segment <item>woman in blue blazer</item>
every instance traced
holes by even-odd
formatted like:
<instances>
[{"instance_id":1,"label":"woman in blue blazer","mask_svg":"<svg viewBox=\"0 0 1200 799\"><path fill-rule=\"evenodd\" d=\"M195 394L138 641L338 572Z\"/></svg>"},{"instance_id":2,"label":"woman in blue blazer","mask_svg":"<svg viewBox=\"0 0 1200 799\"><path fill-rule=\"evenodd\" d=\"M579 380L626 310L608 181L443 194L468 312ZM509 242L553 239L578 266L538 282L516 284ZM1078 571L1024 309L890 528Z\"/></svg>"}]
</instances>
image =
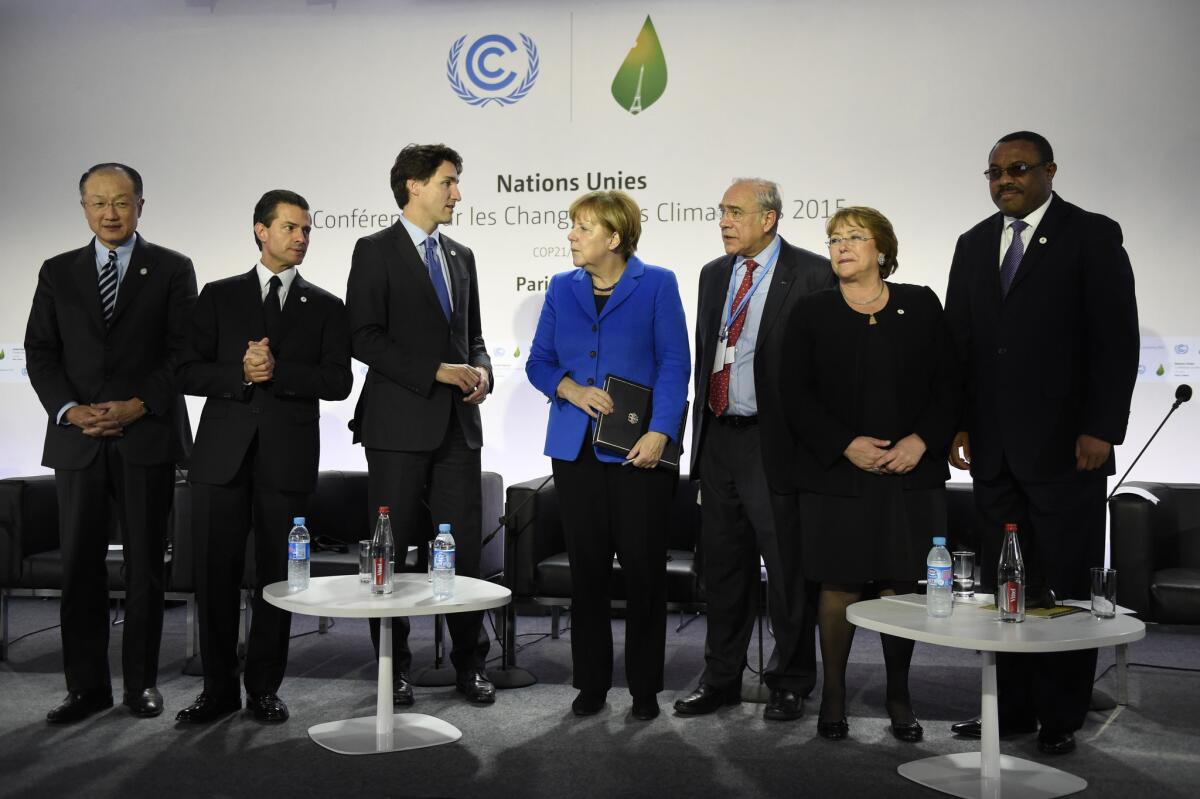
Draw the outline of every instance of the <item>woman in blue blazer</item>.
<instances>
[{"instance_id":1,"label":"woman in blue blazer","mask_svg":"<svg viewBox=\"0 0 1200 799\"><path fill-rule=\"evenodd\" d=\"M603 708L612 679L612 641L609 588L614 550L620 560L627 593L625 663L635 719L650 720L660 713L656 696L663 688L666 613L665 570L668 511L677 477L673 471L655 468L669 439L678 436L685 408L691 361L683 310L675 276L670 270L642 263L634 254L641 232L639 207L622 192L592 192L577 199L569 208L573 226L568 237L575 269L552 277L526 367L528 380L551 401L544 454L551 457L572 576L572 634L573 684L580 692L571 707L576 715L593 715ZM601 387L609 374L653 388L649 428L625 458L592 446L592 427L601 415L613 411L613 400Z\"/></svg>"}]
</instances>

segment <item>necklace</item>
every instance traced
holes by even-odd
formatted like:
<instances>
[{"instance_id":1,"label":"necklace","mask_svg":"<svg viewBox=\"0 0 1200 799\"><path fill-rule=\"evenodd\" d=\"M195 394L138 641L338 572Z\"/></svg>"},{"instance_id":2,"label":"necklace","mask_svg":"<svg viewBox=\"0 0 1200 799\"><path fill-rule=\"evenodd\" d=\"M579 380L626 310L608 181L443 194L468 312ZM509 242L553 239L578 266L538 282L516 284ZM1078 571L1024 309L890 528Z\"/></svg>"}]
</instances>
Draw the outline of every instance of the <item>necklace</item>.
<instances>
[{"instance_id":1,"label":"necklace","mask_svg":"<svg viewBox=\"0 0 1200 799\"><path fill-rule=\"evenodd\" d=\"M620 277L610 285L606 287L596 285L595 275L590 275L594 293L601 294L609 294L614 290L615 286L619 283Z\"/></svg>"},{"instance_id":2,"label":"necklace","mask_svg":"<svg viewBox=\"0 0 1200 799\"><path fill-rule=\"evenodd\" d=\"M845 300L853 305L862 306L870 306L881 298L886 288L886 284L882 280L879 292L872 298L868 300L862 301L855 300L846 295L843 287L839 284L839 290ZM873 312L868 314L869 318L869 325L876 325L877 321Z\"/></svg>"}]
</instances>

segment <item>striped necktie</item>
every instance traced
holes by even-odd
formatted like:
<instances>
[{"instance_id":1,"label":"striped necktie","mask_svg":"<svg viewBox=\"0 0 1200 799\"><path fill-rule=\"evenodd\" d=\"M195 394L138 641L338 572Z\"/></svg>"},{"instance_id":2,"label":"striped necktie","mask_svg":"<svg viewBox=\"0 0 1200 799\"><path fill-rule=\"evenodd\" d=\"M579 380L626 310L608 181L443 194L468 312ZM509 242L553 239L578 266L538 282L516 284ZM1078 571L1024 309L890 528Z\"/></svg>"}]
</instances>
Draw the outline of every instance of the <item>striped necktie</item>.
<instances>
[{"instance_id":1,"label":"striped necktie","mask_svg":"<svg viewBox=\"0 0 1200 799\"><path fill-rule=\"evenodd\" d=\"M116 250L109 250L108 260L101 270L99 278L99 291L102 309L102 314L106 325L110 324L115 310L118 280L117 255Z\"/></svg>"}]
</instances>

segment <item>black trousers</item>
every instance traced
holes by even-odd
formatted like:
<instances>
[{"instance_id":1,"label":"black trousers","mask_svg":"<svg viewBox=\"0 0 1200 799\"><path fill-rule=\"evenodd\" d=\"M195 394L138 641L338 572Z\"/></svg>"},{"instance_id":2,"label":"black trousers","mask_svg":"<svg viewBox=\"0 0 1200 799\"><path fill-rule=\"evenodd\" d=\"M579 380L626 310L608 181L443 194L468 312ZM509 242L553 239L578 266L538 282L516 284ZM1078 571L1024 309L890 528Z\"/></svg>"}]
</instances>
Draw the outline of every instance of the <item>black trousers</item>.
<instances>
[{"instance_id":1,"label":"black trousers","mask_svg":"<svg viewBox=\"0 0 1200 799\"><path fill-rule=\"evenodd\" d=\"M60 614L64 669L68 692L109 691L111 684L108 656L109 629L107 568L109 523L114 507L122 535L126 595L122 650L124 690L133 694L156 685L163 616L164 556L174 484L172 464L139 465L125 461L114 441L105 441L92 464L81 470L55 470L63 570Z\"/></svg>"},{"instance_id":2,"label":"black trousers","mask_svg":"<svg viewBox=\"0 0 1200 799\"><path fill-rule=\"evenodd\" d=\"M767 569L769 610L776 646L765 669L765 681L770 687L794 690L807 697L816 681L816 588L803 578L797 494L776 494L769 486L762 459L760 426L735 427L720 423L710 413L700 461L701 503L701 568L707 599L708 628L706 637L704 683L723 689L739 686L746 663L746 653L757 614L761 582L760 559Z\"/></svg>"},{"instance_id":3,"label":"black trousers","mask_svg":"<svg viewBox=\"0 0 1200 799\"><path fill-rule=\"evenodd\" d=\"M402 563L409 545L424 547L436 535L438 523L450 523L456 546L456 574L471 577L480 577L482 499L480 450L468 448L456 413L452 413L441 447L430 452L410 452L367 449L368 477L368 511L372 532L380 505L389 505L397 563ZM484 630L483 611L447 614L445 618L452 644L450 660L457 671L461 673L484 669L490 641ZM395 672L411 671L412 654L407 642L411 624L405 616L393 619L393 655ZM369 624L373 643L378 652L379 621L373 618Z\"/></svg>"},{"instance_id":4,"label":"black trousers","mask_svg":"<svg viewBox=\"0 0 1200 799\"><path fill-rule=\"evenodd\" d=\"M1104 476L1079 475L1077 479L1051 483L1025 483L1013 476L1005 463L1000 476L987 480L975 479L973 493L984 525L980 549L984 591L994 590L1004 524L1011 521L1019 525L1018 536L1027 573L1027 603L1040 595L1043 587L1051 588L1059 599L1081 599L1090 596L1090 568L1104 563L1106 505ZM999 721L1002 727L1031 727L1037 721L1047 733L1072 732L1082 727L1089 706L1097 658L1097 649L1041 654L997 654Z\"/></svg>"},{"instance_id":5,"label":"black trousers","mask_svg":"<svg viewBox=\"0 0 1200 799\"><path fill-rule=\"evenodd\" d=\"M247 693L256 696L277 693L286 669L292 615L264 601L261 588L269 584L287 579L287 538L295 516L305 516L309 493L277 490L263 474L268 453L263 453L256 440L250 445L235 479L224 485L192 483L192 515L196 552L198 617L205 692L220 699L240 696L238 685L238 660L239 598L245 566L248 539L253 529L254 595L243 679Z\"/></svg>"},{"instance_id":6,"label":"black trousers","mask_svg":"<svg viewBox=\"0 0 1200 799\"><path fill-rule=\"evenodd\" d=\"M599 461L588 441L575 461L551 460L567 548L572 583L571 640L574 688L602 693L612 687L613 648L610 589L614 551L620 561L626 592L625 672L629 692L635 697L650 697L662 690L665 655L666 615L666 549L670 502L678 479L676 472L663 469L644 469Z\"/></svg>"}]
</instances>

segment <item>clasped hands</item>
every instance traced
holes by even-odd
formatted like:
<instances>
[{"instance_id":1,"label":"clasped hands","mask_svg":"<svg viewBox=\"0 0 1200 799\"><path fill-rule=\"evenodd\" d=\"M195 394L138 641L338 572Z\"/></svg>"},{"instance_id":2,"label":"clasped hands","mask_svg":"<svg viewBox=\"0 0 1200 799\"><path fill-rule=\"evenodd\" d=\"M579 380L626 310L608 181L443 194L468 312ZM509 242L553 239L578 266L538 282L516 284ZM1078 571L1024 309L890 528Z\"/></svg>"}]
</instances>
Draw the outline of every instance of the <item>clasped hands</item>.
<instances>
[{"instance_id":1,"label":"clasped hands","mask_svg":"<svg viewBox=\"0 0 1200 799\"><path fill-rule=\"evenodd\" d=\"M248 383L264 383L273 379L273 371L276 363L272 352L269 347L269 339L265 337L258 341L249 341L246 352L243 357L243 369L244 381Z\"/></svg>"},{"instance_id":2,"label":"clasped hands","mask_svg":"<svg viewBox=\"0 0 1200 799\"><path fill-rule=\"evenodd\" d=\"M129 426L146 414L144 403L137 397L121 401L108 401L84 405L76 405L66 411L65 418L71 424L77 427L86 435L93 437L121 437L125 427Z\"/></svg>"},{"instance_id":3,"label":"clasped hands","mask_svg":"<svg viewBox=\"0 0 1200 799\"><path fill-rule=\"evenodd\" d=\"M591 386L583 386L568 377L563 377L557 388L557 395L584 411L589 417L596 419L613 411L614 405L610 395L601 389ZM660 432L648 431L640 437L628 454L626 462L638 468L653 468L657 466L669 438Z\"/></svg>"},{"instance_id":4,"label":"clasped hands","mask_svg":"<svg viewBox=\"0 0 1200 799\"><path fill-rule=\"evenodd\" d=\"M926 445L921 437L914 433L897 441L894 445L889 441L867 436L859 436L852 440L844 452L845 457L858 468L871 473L901 475L912 471L926 451Z\"/></svg>"},{"instance_id":5,"label":"clasped hands","mask_svg":"<svg viewBox=\"0 0 1200 799\"><path fill-rule=\"evenodd\" d=\"M480 404L486 399L490 386L489 374L487 369L466 364L453 364L441 363L434 378L438 382L457 387L465 394L463 401L472 404Z\"/></svg>"}]
</instances>

